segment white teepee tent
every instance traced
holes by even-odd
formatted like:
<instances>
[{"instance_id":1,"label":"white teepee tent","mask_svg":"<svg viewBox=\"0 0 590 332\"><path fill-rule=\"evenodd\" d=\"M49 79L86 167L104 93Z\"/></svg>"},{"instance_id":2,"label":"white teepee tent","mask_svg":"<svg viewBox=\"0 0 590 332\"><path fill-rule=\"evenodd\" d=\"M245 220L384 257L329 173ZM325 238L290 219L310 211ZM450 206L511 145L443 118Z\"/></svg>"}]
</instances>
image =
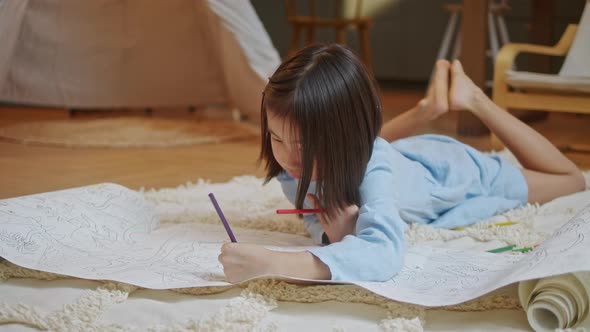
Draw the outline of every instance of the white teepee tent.
<instances>
[{"instance_id":1,"label":"white teepee tent","mask_svg":"<svg viewBox=\"0 0 590 332\"><path fill-rule=\"evenodd\" d=\"M248 114L256 113L260 104L260 95L267 78L280 62L279 56L250 2L246 0L96 0L89 1L70 0L1 0L0 8L0 101L6 102L74 108L97 108L226 105Z\"/></svg>"}]
</instances>

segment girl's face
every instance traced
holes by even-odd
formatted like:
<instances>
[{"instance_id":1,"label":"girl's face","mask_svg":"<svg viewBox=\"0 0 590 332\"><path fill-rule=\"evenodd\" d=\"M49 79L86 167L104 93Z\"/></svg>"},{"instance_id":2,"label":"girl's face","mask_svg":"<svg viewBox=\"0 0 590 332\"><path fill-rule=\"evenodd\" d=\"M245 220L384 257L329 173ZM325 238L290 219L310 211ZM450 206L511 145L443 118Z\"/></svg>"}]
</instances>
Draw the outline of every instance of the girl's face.
<instances>
[{"instance_id":1,"label":"girl's face","mask_svg":"<svg viewBox=\"0 0 590 332\"><path fill-rule=\"evenodd\" d=\"M301 155L301 145L297 136L292 129L290 121L287 117L281 118L269 111L267 111L267 117L268 129L270 136L272 150L274 157L281 167L293 177L297 179L301 177L302 170ZM312 175L312 180L315 180L316 176L316 169L314 164Z\"/></svg>"}]
</instances>

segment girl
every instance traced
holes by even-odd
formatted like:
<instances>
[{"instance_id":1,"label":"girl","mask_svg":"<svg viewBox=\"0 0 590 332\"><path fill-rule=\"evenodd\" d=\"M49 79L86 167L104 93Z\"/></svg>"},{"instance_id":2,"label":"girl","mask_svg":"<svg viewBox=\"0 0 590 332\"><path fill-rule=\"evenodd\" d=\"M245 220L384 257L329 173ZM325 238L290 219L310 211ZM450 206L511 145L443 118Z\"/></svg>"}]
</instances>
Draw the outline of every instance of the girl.
<instances>
[{"instance_id":1,"label":"girl","mask_svg":"<svg viewBox=\"0 0 590 332\"><path fill-rule=\"evenodd\" d=\"M451 110L467 110L478 116L518 159L524 168L518 168L498 157L485 155L449 137L428 135L400 139L391 144L379 136L382 123L382 111L375 84L362 64L350 50L338 45L316 45L305 48L284 62L275 72L264 90L261 109L262 146L260 159L266 163L267 181L276 176L290 201L298 208L321 208L322 213L305 215L304 224L315 242L326 245L301 252L275 252L253 244L228 243L223 246L219 258L228 282L239 282L256 276L269 274L314 279L381 281L392 278L402 267L405 248L404 233L406 223L419 223L448 228L467 225L528 202L543 202L584 189L584 179L579 169L542 136L507 112L500 109L465 75L459 62L438 61L434 82L426 97L413 109L383 126L381 136L391 139L407 134L412 126Z\"/></svg>"}]
</instances>

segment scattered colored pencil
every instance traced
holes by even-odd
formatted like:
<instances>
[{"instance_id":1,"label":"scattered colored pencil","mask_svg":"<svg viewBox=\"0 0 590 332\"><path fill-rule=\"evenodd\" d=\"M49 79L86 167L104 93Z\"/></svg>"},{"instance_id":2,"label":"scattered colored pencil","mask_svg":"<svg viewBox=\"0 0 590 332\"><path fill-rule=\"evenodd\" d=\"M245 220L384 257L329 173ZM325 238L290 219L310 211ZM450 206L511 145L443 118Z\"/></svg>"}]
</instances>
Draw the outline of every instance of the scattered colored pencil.
<instances>
[{"instance_id":1,"label":"scattered colored pencil","mask_svg":"<svg viewBox=\"0 0 590 332\"><path fill-rule=\"evenodd\" d=\"M507 221L505 222L501 222L489 225L488 224L488 228L496 227L509 226L517 224L516 222L511 221ZM456 231L463 230L468 227L472 227L473 226L469 226L465 227L459 227L451 229Z\"/></svg>"},{"instance_id":2,"label":"scattered colored pencil","mask_svg":"<svg viewBox=\"0 0 590 332\"><path fill-rule=\"evenodd\" d=\"M486 251L492 253L498 253L508 251L525 253L526 252L532 251L537 245L534 245L530 247L516 248L515 249L516 245L511 245L503 247L502 247Z\"/></svg>"},{"instance_id":3,"label":"scattered colored pencil","mask_svg":"<svg viewBox=\"0 0 590 332\"><path fill-rule=\"evenodd\" d=\"M209 197L214 206L217 213L220 218L229 237L232 243L233 242L237 242L237 241L225 217L216 199L215 198L213 193L209 193Z\"/></svg>"},{"instance_id":4,"label":"scattered colored pencil","mask_svg":"<svg viewBox=\"0 0 590 332\"><path fill-rule=\"evenodd\" d=\"M510 245L508 246L502 247L490 250L486 251L488 252L493 253L498 253L507 251L512 250L517 246L515 245Z\"/></svg>"},{"instance_id":5,"label":"scattered colored pencil","mask_svg":"<svg viewBox=\"0 0 590 332\"><path fill-rule=\"evenodd\" d=\"M315 213L319 213L323 211L320 209L279 209L275 211L278 214L298 214Z\"/></svg>"}]
</instances>

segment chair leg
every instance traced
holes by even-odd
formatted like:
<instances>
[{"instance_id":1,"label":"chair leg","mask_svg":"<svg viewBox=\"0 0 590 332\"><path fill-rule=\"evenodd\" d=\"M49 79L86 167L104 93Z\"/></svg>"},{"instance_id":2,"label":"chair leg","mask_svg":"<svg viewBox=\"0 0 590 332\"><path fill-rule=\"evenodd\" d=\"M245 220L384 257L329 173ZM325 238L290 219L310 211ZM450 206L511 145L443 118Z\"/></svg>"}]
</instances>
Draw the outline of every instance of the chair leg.
<instances>
[{"instance_id":1,"label":"chair leg","mask_svg":"<svg viewBox=\"0 0 590 332\"><path fill-rule=\"evenodd\" d=\"M494 64L495 62L499 47L498 44L498 35L496 31L496 26L494 18L494 16L489 10L487 15L488 25L488 36L490 45L491 53L491 57Z\"/></svg>"},{"instance_id":2,"label":"chair leg","mask_svg":"<svg viewBox=\"0 0 590 332\"><path fill-rule=\"evenodd\" d=\"M369 27L364 25L359 28L359 36L361 48L361 56L368 70L371 75L373 72L370 48Z\"/></svg>"},{"instance_id":3,"label":"chair leg","mask_svg":"<svg viewBox=\"0 0 590 332\"><path fill-rule=\"evenodd\" d=\"M441 59L446 59L449 54L449 48L457 27L459 16L456 12L451 13L444 33L442 42L437 55L436 60ZM435 66L433 66L429 80L429 85L433 78L435 73Z\"/></svg>"},{"instance_id":4,"label":"chair leg","mask_svg":"<svg viewBox=\"0 0 590 332\"><path fill-rule=\"evenodd\" d=\"M461 33L462 27L460 23L459 26L457 30L456 37L454 42L453 53L451 56L451 60L458 59L461 53L462 43Z\"/></svg>"},{"instance_id":5,"label":"chair leg","mask_svg":"<svg viewBox=\"0 0 590 332\"><path fill-rule=\"evenodd\" d=\"M488 38L490 46L490 49L485 53L491 58L492 64L495 64L495 60L499 50L498 37L495 20L495 15L489 10L487 14L488 32ZM486 80L486 87L491 88L493 83L492 80Z\"/></svg>"},{"instance_id":6,"label":"chair leg","mask_svg":"<svg viewBox=\"0 0 590 332\"><path fill-rule=\"evenodd\" d=\"M299 47L299 43L300 37L301 27L298 25L293 25L293 30L291 35L291 39L288 52L287 54L290 55L294 53Z\"/></svg>"},{"instance_id":7,"label":"chair leg","mask_svg":"<svg viewBox=\"0 0 590 332\"><path fill-rule=\"evenodd\" d=\"M340 26L336 27L336 41L337 43L342 45L346 45L346 30L347 26Z\"/></svg>"},{"instance_id":8,"label":"chair leg","mask_svg":"<svg viewBox=\"0 0 590 332\"><path fill-rule=\"evenodd\" d=\"M240 122L246 120L247 116L246 116L237 108L232 108L231 111L232 120L236 122Z\"/></svg>"},{"instance_id":9,"label":"chair leg","mask_svg":"<svg viewBox=\"0 0 590 332\"><path fill-rule=\"evenodd\" d=\"M504 18L502 15L498 15L500 16L497 16L498 25L498 29L500 33L500 40L502 44L503 45L510 42L508 31Z\"/></svg>"},{"instance_id":10,"label":"chair leg","mask_svg":"<svg viewBox=\"0 0 590 332\"><path fill-rule=\"evenodd\" d=\"M445 29L442 42L437 55L437 59L444 59L448 56L450 44L452 39L457 25L458 19L458 13L452 13Z\"/></svg>"},{"instance_id":11,"label":"chair leg","mask_svg":"<svg viewBox=\"0 0 590 332\"><path fill-rule=\"evenodd\" d=\"M310 25L307 27L306 42L305 44L308 45L313 43L315 39L315 27L316 26Z\"/></svg>"}]
</instances>

